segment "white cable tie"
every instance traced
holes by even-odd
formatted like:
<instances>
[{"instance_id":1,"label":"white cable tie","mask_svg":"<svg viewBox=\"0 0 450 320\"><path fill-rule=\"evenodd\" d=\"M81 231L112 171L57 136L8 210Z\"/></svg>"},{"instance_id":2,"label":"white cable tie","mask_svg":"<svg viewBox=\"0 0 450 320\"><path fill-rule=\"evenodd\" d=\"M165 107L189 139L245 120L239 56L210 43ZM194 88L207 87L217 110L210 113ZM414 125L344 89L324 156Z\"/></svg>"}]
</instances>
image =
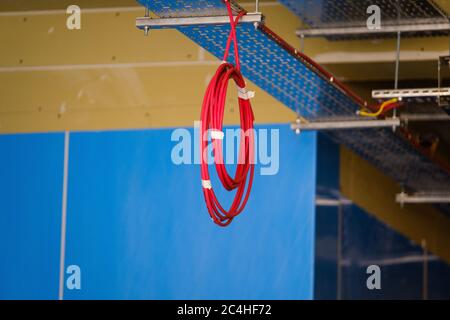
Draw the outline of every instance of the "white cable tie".
<instances>
[{"instance_id":1,"label":"white cable tie","mask_svg":"<svg viewBox=\"0 0 450 320\"><path fill-rule=\"evenodd\" d=\"M248 91L245 87L243 88L238 87L238 97L244 99L244 100L248 100L254 97L255 96L255 92L253 91Z\"/></svg>"},{"instance_id":2,"label":"white cable tie","mask_svg":"<svg viewBox=\"0 0 450 320\"><path fill-rule=\"evenodd\" d=\"M216 130L212 129L211 132L211 139L223 140L224 138L224 132L219 130Z\"/></svg>"},{"instance_id":3,"label":"white cable tie","mask_svg":"<svg viewBox=\"0 0 450 320\"><path fill-rule=\"evenodd\" d=\"M202 186L203 188L208 189L212 189L212 187L211 180L201 180Z\"/></svg>"}]
</instances>

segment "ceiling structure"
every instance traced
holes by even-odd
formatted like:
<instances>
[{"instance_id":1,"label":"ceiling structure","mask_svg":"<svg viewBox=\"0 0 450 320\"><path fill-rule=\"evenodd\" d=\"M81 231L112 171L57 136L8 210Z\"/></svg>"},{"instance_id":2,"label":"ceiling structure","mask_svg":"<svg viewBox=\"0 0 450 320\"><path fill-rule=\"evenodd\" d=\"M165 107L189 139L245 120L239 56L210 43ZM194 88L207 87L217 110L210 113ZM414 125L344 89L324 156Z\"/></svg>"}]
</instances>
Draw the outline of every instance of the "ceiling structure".
<instances>
[{"instance_id":1,"label":"ceiling structure","mask_svg":"<svg viewBox=\"0 0 450 320\"><path fill-rule=\"evenodd\" d=\"M302 117L310 121L357 119L356 111L368 105L318 65L286 43L262 23L256 29L252 23L240 23L239 28L241 64L243 75ZM415 137L413 132L403 128L394 132L390 129L334 131L328 133L332 138L348 147L393 178L407 190L418 192L448 192L450 188L450 165L446 159L441 157ZM186 2L141 0L140 2L159 16L165 18L172 17L213 16L226 14L221 0L209 0ZM200 45L219 59L224 51L229 25L209 25L175 26L176 29ZM414 10L425 7L425 1L423 6L411 9L410 20L414 15ZM331 2L324 1L323 6Z\"/></svg>"},{"instance_id":2,"label":"ceiling structure","mask_svg":"<svg viewBox=\"0 0 450 320\"><path fill-rule=\"evenodd\" d=\"M404 28L403 36L430 36L447 35L448 21L445 10L436 3L431 0L379 0L375 1L369 0L325 0L320 2L308 0L281 0L281 2L289 8L305 22L309 28L314 28L322 33L327 29L335 29L329 32L336 32L336 29L343 29L348 28L349 32L346 36L328 35L327 39L334 40L366 38L371 38L378 39L383 37L396 36L396 34L387 33L383 34L383 29L393 26L407 26L412 28ZM380 31L375 31L367 32L367 10L371 8L370 12L374 14L373 7L375 5L380 9ZM429 25L433 25L437 26L442 23L446 30L442 31L415 32L414 27ZM351 31L357 31L359 26L363 28L363 33L351 33ZM308 29L303 29L307 35Z\"/></svg>"},{"instance_id":3,"label":"ceiling structure","mask_svg":"<svg viewBox=\"0 0 450 320\"><path fill-rule=\"evenodd\" d=\"M323 30L328 28L343 29L354 27L366 27L366 18L363 14L369 6L375 4L380 7L383 26L399 26L407 24L413 27L425 24L435 25L448 24L449 20L448 16L449 2L429 0L400 0L396 1L380 0L375 2L367 0L325 0L320 2L305 0L279 0L308 25L301 30L308 30L312 28ZM417 98L405 100L405 105L401 110L404 116L414 114L431 117L435 116L436 121L421 121L408 123L408 127L419 142L425 145L433 143L443 159L450 159L450 126L444 109L436 103L436 98ZM436 53L433 63L426 67L434 73L434 79L427 80L410 78L401 82L399 88L437 88L438 69L437 62L440 56ZM415 36L416 42L422 42L425 37L433 36L444 43L449 37L449 31L443 32L428 32L418 33L410 32L406 36ZM393 89L394 82L388 83L382 82L358 86L367 89L363 95L368 99L371 90L382 89ZM386 35L366 30L366 33L355 36L349 35L344 39L354 39L371 37L377 39L382 38ZM450 74L450 65L442 62L441 74L443 78L442 84L449 86ZM415 70L420 64L416 61L407 66L403 65L401 70L407 69ZM341 36L326 37L333 40L344 40ZM384 155L384 161L391 161L395 160ZM397 32L390 34L397 38Z\"/></svg>"}]
</instances>

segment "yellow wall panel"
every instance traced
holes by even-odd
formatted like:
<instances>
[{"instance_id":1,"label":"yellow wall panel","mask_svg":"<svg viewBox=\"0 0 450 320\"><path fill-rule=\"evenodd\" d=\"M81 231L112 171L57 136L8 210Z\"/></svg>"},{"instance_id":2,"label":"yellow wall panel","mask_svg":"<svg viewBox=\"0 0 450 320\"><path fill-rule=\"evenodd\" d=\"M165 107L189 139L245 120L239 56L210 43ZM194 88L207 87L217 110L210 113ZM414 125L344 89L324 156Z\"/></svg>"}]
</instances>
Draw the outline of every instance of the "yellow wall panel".
<instances>
[{"instance_id":1,"label":"yellow wall panel","mask_svg":"<svg viewBox=\"0 0 450 320\"><path fill-rule=\"evenodd\" d=\"M340 177L341 191L344 196L351 199L359 206L375 216L381 221L393 228L419 245L425 240L428 250L450 263L450 219L442 213L429 205L406 205L402 209L395 201L395 195L401 191L399 186L392 180L376 169L370 164L344 147L341 147L340 166Z\"/></svg>"}]
</instances>

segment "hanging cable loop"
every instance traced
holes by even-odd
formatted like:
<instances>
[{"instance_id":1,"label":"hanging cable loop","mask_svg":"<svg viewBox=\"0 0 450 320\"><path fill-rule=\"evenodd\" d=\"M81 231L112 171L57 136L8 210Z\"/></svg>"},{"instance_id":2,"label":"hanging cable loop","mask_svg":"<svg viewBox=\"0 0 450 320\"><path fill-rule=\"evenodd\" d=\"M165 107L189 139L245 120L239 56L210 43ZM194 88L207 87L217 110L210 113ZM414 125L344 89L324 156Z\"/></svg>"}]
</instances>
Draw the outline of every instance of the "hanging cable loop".
<instances>
[{"instance_id":1,"label":"hanging cable loop","mask_svg":"<svg viewBox=\"0 0 450 320\"><path fill-rule=\"evenodd\" d=\"M249 198L253 180L254 172L254 114L249 100L254 93L247 91L245 81L240 71L239 51L236 33L236 27L241 17L246 14L245 11L239 12L235 19L229 1L225 0L225 2L230 20L230 33L227 40L222 64L218 68L207 88L202 105L200 135L200 158L202 187L207 209L213 221L220 226L228 226L234 218L242 212ZM227 171L224 162L222 150L223 132L223 121L228 84L230 80L234 81L238 88L238 100L240 116L240 140L238 162L233 178ZM219 202L212 186L207 161L208 145L207 132L211 134L214 162L217 174L224 188L229 191L236 190L235 196L230 208L226 210ZM227 62L232 41L233 42L235 65Z\"/></svg>"}]
</instances>

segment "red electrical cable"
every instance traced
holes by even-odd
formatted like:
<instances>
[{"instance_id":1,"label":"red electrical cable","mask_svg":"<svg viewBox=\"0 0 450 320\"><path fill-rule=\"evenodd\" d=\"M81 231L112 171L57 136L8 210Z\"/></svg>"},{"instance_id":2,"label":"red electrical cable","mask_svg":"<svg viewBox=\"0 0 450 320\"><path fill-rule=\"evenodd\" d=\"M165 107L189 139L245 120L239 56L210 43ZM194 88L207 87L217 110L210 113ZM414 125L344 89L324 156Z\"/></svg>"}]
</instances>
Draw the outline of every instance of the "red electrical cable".
<instances>
[{"instance_id":1,"label":"red electrical cable","mask_svg":"<svg viewBox=\"0 0 450 320\"><path fill-rule=\"evenodd\" d=\"M254 138L253 125L254 117L243 77L240 71L238 44L236 34L236 25L245 12L240 12L234 20L230 2L225 0L230 21L231 30L226 45L223 61L208 85L203 101L201 114L200 141L201 176L203 192L208 211L213 221L220 226L228 226L236 216L242 212L248 200L253 180L254 170ZM229 175L224 164L222 150L224 108L229 80L233 79L242 94L238 97L240 116L241 129L238 162L234 178ZM206 135L209 129L211 132L214 160L217 173L220 180L225 189L229 191L237 189L234 199L229 210L224 209L218 200L212 188L207 164L208 140ZM232 40L234 44L234 54L236 67L227 62Z\"/></svg>"}]
</instances>

